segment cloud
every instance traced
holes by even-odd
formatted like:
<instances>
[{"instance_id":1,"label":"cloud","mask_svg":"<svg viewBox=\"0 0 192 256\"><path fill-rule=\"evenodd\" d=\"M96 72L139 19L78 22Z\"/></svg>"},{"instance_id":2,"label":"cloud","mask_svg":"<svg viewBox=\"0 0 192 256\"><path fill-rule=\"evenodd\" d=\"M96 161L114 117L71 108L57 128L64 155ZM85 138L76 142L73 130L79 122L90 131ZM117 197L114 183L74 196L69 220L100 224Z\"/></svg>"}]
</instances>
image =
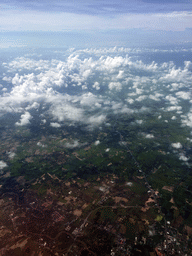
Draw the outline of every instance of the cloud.
<instances>
[{"instance_id":1,"label":"cloud","mask_svg":"<svg viewBox=\"0 0 192 256\"><path fill-rule=\"evenodd\" d=\"M125 78L124 77L124 70L120 70L116 78L119 79Z\"/></svg>"},{"instance_id":2,"label":"cloud","mask_svg":"<svg viewBox=\"0 0 192 256\"><path fill-rule=\"evenodd\" d=\"M179 159L186 162L187 161L190 159L188 158L183 154L182 153L179 155Z\"/></svg>"},{"instance_id":3,"label":"cloud","mask_svg":"<svg viewBox=\"0 0 192 256\"><path fill-rule=\"evenodd\" d=\"M7 167L7 165L4 161L0 161L0 170L1 170L6 167Z\"/></svg>"},{"instance_id":4,"label":"cloud","mask_svg":"<svg viewBox=\"0 0 192 256\"><path fill-rule=\"evenodd\" d=\"M40 104L36 102L31 103L33 104L27 106L26 109L27 110L34 109L38 109L40 106Z\"/></svg>"},{"instance_id":5,"label":"cloud","mask_svg":"<svg viewBox=\"0 0 192 256\"><path fill-rule=\"evenodd\" d=\"M183 115L182 124L187 126L192 127L192 109L191 112L190 111L187 115Z\"/></svg>"},{"instance_id":6,"label":"cloud","mask_svg":"<svg viewBox=\"0 0 192 256\"><path fill-rule=\"evenodd\" d=\"M84 120L84 110L80 108L78 108L74 106L67 103L61 103L61 105L57 103L56 104L54 103L51 108L50 111L53 117L59 121L61 122L64 121L68 120L73 121L80 121L80 122Z\"/></svg>"},{"instance_id":7,"label":"cloud","mask_svg":"<svg viewBox=\"0 0 192 256\"><path fill-rule=\"evenodd\" d=\"M152 134L147 134L146 133L145 138L150 139L154 138L154 135Z\"/></svg>"},{"instance_id":8,"label":"cloud","mask_svg":"<svg viewBox=\"0 0 192 256\"><path fill-rule=\"evenodd\" d=\"M169 101L171 101L169 102L173 105L177 105L178 103L178 99L177 98L172 96L173 95L168 95L164 98Z\"/></svg>"},{"instance_id":9,"label":"cloud","mask_svg":"<svg viewBox=\"0 0 192 256\"><path fill-rule=\"evenodd\" d=\"M37 71L50 69L49 68L49 61L47 60L37 60L24 57L18 57L9 63L3 63L3 66L9 68L10 71L14 71L19 70L19 71L24 69L25 70L33 70ZM18 77L18 74L17 75Z\"/></svg>"},{"instance_id":10,"label":"cloud","mask_svg":"<svg viewBox=\"0 0 192 256\"><path fill-rule=\"evenodd\" d=\"M149 98L155 101L160 101L160 99L159 98L163 96L163 94L157 93L154 94L156 95L149 95Z\"/></svg>"},{"instance_id":11,"label":"cloud","mask_svg":"<svg viewBox=\"0 0 192 256\"><path fill-rule=\"evenodd\" d=\"M187 100L191 99L190 93L188 92L180 91L175 94L180 98L185 99L183 100Z\"/></svg>"},{"instance_id":12,"label":"cloud","mask_svg":"<svg viewBox=\"0 0 192 256\"><path fill-rule=\"evenodd\" d=\"M36 11L27 9L26 10L20 9L19 11L14 8L12 9L8 8L0 10L0 22L2 31L52 31L75 30L103 30L118 29L116 30L125 29L143 29L173 31L183 31L187 28L191 28L192 13L189 11L180 11L165 13L148 13L146 16L146 13L136 13L128 11L125 13L114 13L112 17L109 15L101 15L91 14L90 11L86 13L75 13L70 10L70 13L65 10L55 12L50 10L49 12L40 10Z\"/></svg>"},{"instance_id":13,"label":"cloud","mask_svg":"<svg viewBox=\"0 0 192 256\"><path fill-rule=\"evenodd\" d=\"M120 82L110 82L108 85L109 89L112 90L121 91L122 87L122 86Z\"/></svg>"},{"instance_id":14,"label":"cloud","mask_svg":"<svg viewBox=\"0 0 192 256\"><path fill-rule=\"evenodd\" d=\"M62 126L60 124L55 122L51 122L50 125L52 127L56 128L60 128Z\"/></svg>"},{"instance_id":15,"label":"cloud","mask_svg":"<svg viewBox=\"0 0 192 256\"><path fill-rule=\"evenodd\" d=\"M102 103L102 99L98 99L100 98L98 97L92 93L91 92L87 92L89 93L86 93L82 95L81 95L80 99L80 103L82 106L86 106L95 108L95 106L98 107L100 107L99 103Z\"/></svg>"},{"instance_id":16,"label":"cloud","mask_svg":"<svg viewBox=\"0 0 192 256\"><path fill-rule=\"evenodd\" d=\"M26 111L25 113L21 115L21 117L20 121L15 123L17 126L22 126L30 124L30 121L28 120L32 119L32 117L30 113Z\"/></svg>"},{"instance_id":17,"label":"cloud","mask_svg":"<svg viewBox=\"0 0 192 256\"><path fill-rule=\"evenodd\" d=\"M41 143L42 142L37 142L37 146L42 147L43 148L48 146Z\"/></svg>"},{"instance_id":18,"label":"cloud","mask_svg":"<svg viewBox=\"0 0 192 256\"><path fill-rule=\"evenodd\" d=\"M96 146L100 144L100 141L98 140L96 141L95 141L94 145L96 145Z\"/></svg>"},{"instance_id":19,"label":"cloud","mask_svg":"<svg viewBox=\"0 0 192 256\"><path fill-rule=\"evenodd\" d=\"M86 122L92 126L96 126L100 125L104 122L106 121L106 115L102 114L98 115L96 115L89 117L87 121Z\"/></svg>"},{"instance_id":20,"label":"cloud","mask_svg":"<svg viewBox=\"0 0 192 256\"><path fill-rule=\"evenodd\" d=\"M134 102L134 100L130 98L126 99L126 100L129 104L133 104Z\"/></svg>"},{"instance_id":21,"label":"cloud","mask_svg":"<svg viewBox=\"0 0 192 256\"><path fill-rule=\"evenodd\" d=\"M73 140L75 141L65 143L64 147L65 146L67 148L74 149L72 148L81 147L87 145L87 143L81 143L77 140Z\"/></svg>"},{"instance_id":22,"label":"cloud","mask_svg":"<svg viewBox=\"0 0 192 256\"><path fill-rule=\"evenodd\" d=\"M183 148L182 147L182 146L180 142L176 142L178 143L172 143L171 146L177 149Z\"/></svg>"},{"instance_id":23,"label":"cloud","mask_svg":"<svg viewBox=\"0 0 192 256\"><path fill-rule=\"evenodd\" d=\"M142 101L146 99L148 97L145 95L141 95L143 96L138 96L140 97L136 98L136 101Z\"/></svg>"},{"instance_id":24,"label":"cloud","mask_svg":"<svg viewBox=\"0 0 192 256\"><path fill-rule=\"evenodd\" d=\"M183 108L180 106L171 106L167 108L167 111L175 111L175 110L179 111Z\"/></svg>"},{"instance_id":25,"label":"cloud","mask_svg":"<svg viewBox=\"0 0 192 256\"><path fill-rule=\"evenodd\" d=\"M142 124L143 122L143 120L136 120L135 122L138 124Z\"/></svg>"},{"instance_id":26,"label":"cloud","mask_svg":"<svg viewBox=\"0 0 192 256\"><path fill-rule=\"evenodd\" d=\"M191 109L187 114L183 100L190 103L191 98L190 89L192 85L192 66L191 62L185 62L182 68L178 68L171 62L160 64L153 61L147 64L140 60L130 57L127 53L131 52L137 55L147 50L123 48L114 47L116 48L87 49L79 50L72 49L67 51L63 51L60 60L55 59L54 52L50 60L41 56L30 56L17 58L3 64L6 71L3 75L7 91L2 93L0 100L0 109L2 113L11 112L21 113L21 120L15 124L20 125L29 124L32 117L26 115L31 111L38 110L45 114L42 118L41 125L46 122L42 120L51 119L51 123L60 125L81 124L91 129L106 124L109 115L113 114L117 115L119 114L128 115L136 113L141 114L145 112L153 110L155 105L162 106L159 110L157 116L161 116L161 111L174 111L181 116L177 116L177 121L182 120L182 124L192 126ZM174 114L171 120L175 120ZM176 82L178 77L181 81ZM172 117L165 117L169 120ZM143 118L138 116L138 119ZM43 104L42 108L39 107Z\"/></svg>"},{"instance_id":27,"label":"cloud","mask_svg":"<svg viewBox=\"0 0 192 256\"><path fill-rule=\"evenodd\" d=\"M101 89L100 88L100 84L97 82L95 82L92 87L96 89L97 90Z\"/></svg>"}]
</instances>

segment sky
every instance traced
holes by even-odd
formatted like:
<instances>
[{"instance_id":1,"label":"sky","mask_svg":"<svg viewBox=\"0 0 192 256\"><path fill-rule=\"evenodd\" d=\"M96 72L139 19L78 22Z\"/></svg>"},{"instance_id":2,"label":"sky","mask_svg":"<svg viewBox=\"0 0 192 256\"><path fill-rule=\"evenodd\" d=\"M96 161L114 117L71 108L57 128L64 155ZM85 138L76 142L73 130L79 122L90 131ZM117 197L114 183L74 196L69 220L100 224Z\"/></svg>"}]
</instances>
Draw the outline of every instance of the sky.
<instances>
[{"instance_id":1,"label":"sky","mask_svg":"<svg viewBox=\"0 0 192 256\"><path fill-rule=\"evenodd\" d=\"M40 1L34 0L30 0L26 1L22 0L1 0L0 9L0 31L1 35L0 44L1 47L18 46L77 46L111 46L115 45L132 46L142 46L162 44L162 45L173 44L192 43L192 1L188 0L133 0L116 0L112 1L106 0L85 0L57 1L44 0Z\"/></svg>"}]
</instances>

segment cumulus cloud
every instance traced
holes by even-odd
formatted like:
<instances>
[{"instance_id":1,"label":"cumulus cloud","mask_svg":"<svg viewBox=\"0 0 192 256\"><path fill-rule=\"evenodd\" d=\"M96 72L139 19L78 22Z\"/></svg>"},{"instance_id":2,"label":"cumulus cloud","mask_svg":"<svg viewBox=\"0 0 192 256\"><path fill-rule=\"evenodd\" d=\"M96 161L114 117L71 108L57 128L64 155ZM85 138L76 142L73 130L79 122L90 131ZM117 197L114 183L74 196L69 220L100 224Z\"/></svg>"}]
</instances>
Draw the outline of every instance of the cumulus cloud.
<instances>
[{"instance_id":1,"label":"cumulus cloud","mask_svg":"<svg viewBox=\"0 0 192 256\"><path fill-rule=\"evenodd\" d=\"M120 70L116 78L118 79L122 79L124 76L124 70Z\"/></svg>"},{"instance_id":2,"label":"cumulus cloud","mask_svg":"<svg viewBox=\"0 0 192 256\"><path fill-rule=\"evenodd\" d=\"M77 140L76 140L69 142L65 143L64 147L65 146L67 148L72 149L77 147L81 147L87 145L87 143L81 143Z\"/></svg>"},{"instance_id":3,"label":"cumulus cloud","mask_svg":"<svg viewBox=\"0 0 192 256\"><path fill-rule=\"evenodd\" d=\"M183 126L184 125L192 126L191 110L186 114L183 100L190 103L191 99L190 88L192 85L192 66L191 62L185 62L183 67L176 67L173 62L168 62L161 64L153 62L147 64L140 60L135 60L128 55L129 52L134 53L139 53L145 50L137 49L122 48L114 47L116 48L89 49L77 50L73 49L65 52L62 60L57 60L53 58L50 60L44 59L40 56L36 60L32 57L20 57L3 64L7 70L2 79L7 85L8 90L2 93L0 104L0 109L2 113L11 112L21 113L21 119L15 124L20 125L30 124L31 118L29 111L39 110L42 102L46 105L46 118L42 117L41 124L45 123L46 119L50 117L52 122L59 125L73 123L79 123L91 127L100 126L106 122L109 113L127 115L147 112L157 104L163 106L159 111L175 112L181 116ZM176 121L174 112L172 117L165 117ZM179 122L179 115L177 115L177 119ZM161 112L156 116L161 116Z\"/></svg>"},{"instance_id":4,"label":"cumulus cloud","mask_svg":"<svg viewBox=\"0 0 192 256\"><path fill-rule=\"evenodd\" d=\"M191 99L190 94L189 92L179 91L181 92L177 92L176 95L180 98L185 99L183 100L187 100Z\"/></svg>"},{"instance_id":5,"label":"cumulus cloud","mask_svg":"<svg viewBox=\"0 0 192 256\"><path fill-rule=\"evenodd\" d=\"M136 98L136 101L142 101L146 99L148 97L145 95L141 95L143 96L138 96L140 97Z\"/></svg>"},{"instance_id":6,"label":"cumulus cloud","mask_svg":"<svg viewBox=\"0 0 192 256\"><path fill-rule=\"evenodd\" d=\"M168 95L164 98L167 100L173 105L177 105L178 103L178 99L175 97L171 95Z\"/></svg>"},{"instance_id":7,"label":"cumulus cloud","mask_svg":"<svg viewBox=\"0 0 192 256\"><path fill-rule=\"evenodd\" d=\"M48 146L43 144L44 143L38 142L37 141L37 146L42 147L43 148Z\"/></svg>"},{"instance_id":8,"label":"cumulus cloud","mask_svg":"<svg viewBox=\"0 0 192 256\"><path fill-rule=\"evenodd\" d=\"M100 84L97 82L95 82L92 87L96 89L97 90L101 89L100 88Z\"/></svg>"},{"instance_id":9,"label":"cumulus cloud","mask_svg":"<svg viewBox=\"0 0 192 256\"><path fill-rule=\"evenodd\" d=\"M182 153L179 155L179 159L185 162L189 160L189 158L188 158L183 154Z\"/></svg>"},{"instance_id":10,"label":"cumulus cloud","mask_svg":"<svg viewBox=\"0 0 192 256\"><path fill-rule=\"evenodd\" d=\"M87 123L91 125L92 126L96 126L101 125L105 120L106 122L106 115L102 114L98 115L95 115L88 118Z\"/></svg>"},{"instance_id":11,"label":"cumulus cloud","mask_svg":"<svg viewBox=\"0 0 192 256\"><path fill-rule=\"evenodd\" d=\"M15 123L17 126L22 126L30 124L30 119L32 119L32 117L30 113L26 111L25 113L21 115L20 121Z\"/></svg>"},{"instance_id":12,"label":"cumulus cloud","mask_svg":"<svg viewBox=\"0 0 192 256\"><path fill-rule=\"evenodd\" d=\"M152 134L147 134L145 137L145 138L150 139L154 138L154 135Z\"/></svg>"},{"instance_id":13,"label":"cumulus cloud","mask_svg":"<svg viewBox=\"0 0 192 256\"><path fill-rule=\"evenodd\" d=\"M167 111L175 111L175 110L179 111L183 108L180 106L171 106L167 108Z\"/></svg>"},{"instance_id":14,"label":"cumulus cloud","mask_svg":"<svg viewBox=\"0 0 192 256\"><path fill-rule=\"evenodd\" d=\"M96 141L95 142L94 144L96 145L96 146L100 144L100 141L98 140Z\"/></svg>"},{"instance_id":15,"label":"cumulus cloud","mask_svg":"<svg viewBox=\"0 0 192 256\"><path fill-rule=\"evenodd\" d=\"M136 120L135 122L138 124L142 124L143 122L143 120Z\"/></svg>"},{"instance_id":16,"label":"cumulus cloud","mask_svg":"<svg viewBox=\"0 0 192 256\"><path fill-rule=\"evenodd\" d=\"M52 127L56 128L60 128L62 126L60 124L55 122L51 122L50 125Z\"/></svg>"},{"instance_id":17,"label":"cumulus cloud","mask_svg":"<svg viewBox=\"0 0 192 256\"><path fill-rule=\"evenodd\" d=\"M60 102L60 105L58 101L57 103L53 103L51 109L50 107L50 112L53 117L60 122L65 121L81 122L84 121L84 110L73 105L67 102Z\"/></svg>"},{"instance_id":18,"label":"cumulus cloud","mask_svg":"<svg viewBox=\"0 0 192 256\"><path fill-rule=\"evenodd\" d=\"M7 167L7 164L3 161L1 159L0 164L0 170L1 170L6 167Z\"/></svg>"},{"instance_id":19,"label":"cumulus cloud","mask_svg":"<svg viewBox=\"0 0 192 256\"><path fill-rule=\"evenodd\" d=\"M86 93L82 95L81 94L80 100L80 104L83 106L87 106L91 107L98 106L98 104L102 102L102 99L99 99L97 96L90 92Z\"/></svg>"},{"instance_id":20,"label":"cumulus cloud","mask_svg":"<svg viewBox=\"0 0 192 256\"><path fill-rule=\"evenodd\" d=\"M110 82L108 86L110 90L114 90L113 89L117 91L120 91L122 88L122 84L119 82Z\"/></svg>"},{"instance_id":21,"label":"cumulus cloud","mask_svg":"<svg viewBox=\"0 0 192 256\"><path fill-rule=\"evenodd\" d=\"M134 102L134 100L130 98L126 99L126 100L129 104L133 104Z\"/></svg>"},{"instance_id":22,"label":"cumulus cloud","mask_svg":"<svg viewBox=\"0 0 192 256\"><path fill-rule=\"evenodd\" d=\"M183 117L182 121L183 125L185 125L191 127L192 127L192 109L191 112L190 112L185 116L184 114Z\"/></svg>"},{"instance_id":23,"label":"cumulus cloud","mask_svg":"<svg viewBox=\"0 0 192 256\"><path fill-rule=\"evenodd\" d=\"M177 149L183 148L182 147L182 146L180 142L176 142L178 143L172 143L171 146Z\"/></svg>"},{"instance_id":24,"label":"cumulus cloud","mask_svg":"<svg viewBox=\"0 0 192 256\"><path fill-rule=\"evenodd\" d=\"M40 104L36 102L31 103L33 104L27 106L26 109L27 110L34 109L38 109L40 106Z\"/></svg>"}]
</instances>

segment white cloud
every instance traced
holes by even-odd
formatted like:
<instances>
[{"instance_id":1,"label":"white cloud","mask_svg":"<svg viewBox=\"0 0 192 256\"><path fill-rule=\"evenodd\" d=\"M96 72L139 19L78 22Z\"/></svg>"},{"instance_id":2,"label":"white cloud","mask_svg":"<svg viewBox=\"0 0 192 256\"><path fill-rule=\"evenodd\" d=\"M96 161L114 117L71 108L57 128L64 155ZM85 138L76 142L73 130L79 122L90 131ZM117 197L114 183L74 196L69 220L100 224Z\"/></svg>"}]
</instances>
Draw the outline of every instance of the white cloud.
<instances>
[{"instance_id":1,"label":"white cloud","mask_svg":"<svg viewBox=\"0 0 192 256\"><path fill-rule=\"evenodd\" d=\"M26 107L26 110L29 110L35 108L33 109L38 109L40 106L40 104L36 102L33 102L32 104Z\"/></svg>"},{"instance_id":2,"label":"white cloud","mask_svg":"<svg viewBox=\"0 0 192 256\"><path fill-rule=\"evenodd\" d=\"M7 167L7 165L4 161L0 161L0 170L1 170L6 167Z\"/></svg>"},{"instance_id":3,"label":"white cloud","mask_svg":"<svg viewBox=\"0 0 192 256\"><path fill-rule=\"evenodd\" d=\"M147 134L145 137L145 138L150 139L154 138L154 135L152 134Z\"/></svg>"},{"instance_id":4,"label":"white cloud","mask_svg":"<svg viewBox=\"0 0 192 256\"><path fill-rule=\"evenodd\" d=\"M122 84L119 82L110 82L108 85L109 89L111 90L115 89L117 91L121 91L122 87Z\"/></svg>"},{"instance_id":5,"label":"white cloud","mask_svg":"<svg viewBox=\"0 0 192 256\"><path fill-rule=\"evenodd\" d=\"M73 141L65 143L65 145L63 145L67 148L74 149L72 148L81 147L87 145L87 143L81 143L77 140L73 140Z\"/></svg>"},{"instance_id":6,"label":"white cloud","mask_svg":"<svg viewBox=\"0 0 192 256\"><path fill-rule=\"evenodd\" d=\"M43 148L48 146L43 144L44 143L38 142L37 141L37 146L42 147Z\"/></svg>"},{"instance_id":7,"label":"white cloud","mask_svg":"<svg viewBox=\"0 0 192 256\"><path fill-rule=\"evenodd\" d=\"M138 124L142 124L143 122L143 120L136 120L135 122Z\"/></svg>"},{"instance_id":8,"label":"white cloud","mask_svg":"<svg viewBox=\"0 0 192 256\"><path fill-rule=\"evenodd\" d=\"M187 28L191 28L192 13L187 11L183 12L155 13L148 13L147 15L144 13L122 13L114 15L113 18L107 15L108 16L64 12L48 12L28 10L26 9L15 10L15 8L8 8L0 10L0 19L1 29L4 31L51 31L76 30L86 30L127 29L138 29L138 28L154 30L177 31L183 31Z\"/></svg>"},{"instance_id":9,"label":"white cloud","mask_svg":"<svg viewBox=\"0 0 192 256\"><path fill-rule=\"evenodd\" d=\"M15 123L17 126L22 126L30 124L30 121L28 120L32 119L32 117L30 113L26 111L25 113L21 115L21 117L20 121Z\"/></svg>"},{"instance_id":10,"label":"white cloud","mask_svg":"<svg viewBox=\"0 0 192 256\"><path fill-rule=\"evenodd\" d=\"M29 123L31 118L24 117L28 110L40 108L40 101L49 106L46 110L46 119L50 115L52 121L61 125L64 121L66 124L79 122L89 127L99 126L106 122L108 113L112 113L117 114L121 113L126 114L141 113L153 109L154 100L163 103L165 98L167 103L158 111L177 111L177 114L185 113L182 99L190 101L189 89L192 84L191 66L191 62L186 62L184 68L176 68L174 63L168 62L160 65L155 62L146 64L139 60L134 60L126 54L131 52L137 53L138 49L133 50L129 49L116 47L108 49L95 49L73 50L64 53L63 61L55 60L43 60L43 58L38 60L27 57L16 58L9 63L4 63L4 68L7 68L9 75L3 74L5 83L7 83L10 93L6 92L1 96L0 105L0 110L4 113L7 111L11 112L26 113L16 125L22 125ZM182 117L182 124L192 126L192 120L190 112ZM119 96L121 93L128 98L122 101ZM139 111L138 107L141 103L143 106ZM45 115L41 123L45 123ZM157 116L161 116L162 113L158 112ZM173 115L171 119L176 120ZM10 80L12 83L12 88L10 84ZM118 91L118 97L115 96ZM145 103L149 106L147 109Z\"/></svg>"},{"instance_id":11,"label":"white cloud","mask_svg":"<svg viewBox=\"0 0 192 256\"><path fill-rule=\"evenodd\" d=\"M177 105L178 103L178 102L177 98L172 96L173 95L168 95L164 98L169 101L171 101L169 102L173 105Z\"/></svg>"},{"instance_id":12,"label":"white cloud","mask_svg":"<svg viewBox=\"0 0 192 256\"><path fill-rule=\"evenodd\" d=\"M141 95L143 96L138 96L140 97L136 98L136 101L142 101L146 99L148 97L145 95Z\"/></svg>"},{"instance_id":13,"label":"white cloud","mask_svg":"<svg viewBox=\"0 0 192 256\"><path fill-rule=\"evenodd\" d=\"M12 152L8 152L8 155L10 159L13 159L16 155L16 153Z\"/></svg>"},{"instance_id":14,"label":"white cloud","mask_svg":"<svg viewBox=\"0 0 192 256\"><path fill-rule=\"evenodd\" d=\"M97 82L95 82L92 87L96 89L97 90L101 89L100 88L100 84Z\"/></svg>"},{"instance_id":15,"label":"white cloud","mask_svg":"<svg viewBox=\"0 0 192 256\"><path fill-rule=\"evenodd\" d=\"M42 123L45 124L47 122L46 119L41 120Z\"/></svg>"},{"instance_id":16,"label":"white cloud","mask_svg":"<svg viewBox=\"0 0 192 256\"><path fill-rule=\"evenodd\" d=\"M96 146L100 144L100 141L98 140L96 141L95 142L94 144L96 145Z\"/></svg>"},{"instance_id":17,"label":"white cloud","mask_svg":"<svg viewBox=\"0 0 192 256\"><path fill-rule=\"evenodd\" d=\"M54 102L56 101L52 102L52 105L50 109L51 115L60 122L64 121L68 121L80 122L84 121L84 110L80 108L76 107L71 104L67 102L57 101L58 102Z\"/></svg>"},{"instance_id":18,"label":"white cloud","mask_svg":"<svg viewBox=\"0 0 192 256\"><path fill-rule=\"evenodd\" d=\"M188 138L186 139L191 142L192 142L192 139Z\"/></svg>"},{"instance_id":19,"label":"white cloud","mask_svg":"<svg viewBox=\"0 0 192 256\"><path fill-rule=\"evenodd\" d=\"M9 68L10 71L23 70L23 69L30 70L44 70L49 69L49 61L47 60L41 60L37 61L33 59L23 57L19 57L8 63L9 64L5 63L4 62L4 66ZM17 74L16 74L17 76L19 75Z\"/></svg>"},{"instance_id":20,"label":"white cloud","mask_svg":"<svg viewBox=\"0 0 192 256\"><path fill-rule=\"evenodd\" d=\"M96 96L90 92L87 93L86 93L81 96L80 103L82 106L86 106L91 107L97 105L98 107L97 103L98 104L103 101Z\"/></svg>"},{"instance_id":21,"label":"white cloud","mask_svg":"<svg viewBox=\"0 0 192 256\"><path fill-rule=\"evenodd\" d=\"M118 79L122 79L124 76L124 70L120 70L116 78Z\"/></svg>"},{"instance_id":22,"label":"white cloud","mask_svg":"<svg viewBox=\"0 0 192 256\"><path fill-rule=\"evenodd\" d=\"M134 100L130 98L126 99L126 100L129 104L133 104L134 102Z\"/></svg>"},{"instance_id":23,"label":"white cloud","mask_svg":"<svg viewBox=\"0 0 192 256\"><path fill-rule=\"evenodd\" d=\"M189 160L189 158L188 158L183 154L181 153L179 157L180 160L185 161L185 162Z\"/></svg>"},{"instance_id":24,"label":"white cloud","mask_svg":"<svg viewBox=\"0 0 192 256\"><path fill-rule=\"evenodd\" d=\"M189 73L187 69L183 69L183 70L180 68L176 69L174 66L170 71L169 69L169 73L165 75L165 76L160 79L165 81L169 82L167 81L173 82L171 81L179 82L183 81L187 79L189 75Z\"/></svg>"},{"instance_id":25,"label":"white cloud","mask_svg":"<svg viewBox=\"0 0 192 256\"><path fill-rule=\"evenodd\" d=\"M77 147L79 147L80 144L78 140L74 140L73 142L69 143L70 142L65 143L65 147L68 148L72 148L70 149Z\"/></svg>"},{"instance_id":26,"label":"white cloud","mask_svg":"<svg viewBox=\"0 0 192 256\"><path fill-rule=\"evenodd\" d=\"M171 146L177 149L183 148L182 147L182 146L180 142L176 142L178 143L172 143Z\"/></svg>"},{"instance_id":27,"label":"white cloud","mask_svg":"<svg viewBox=\"0 0 192 256\"><path fill-rule=\"evenodd\" d=\"M56 128L60 128L62 126L60 124L55 122L51 122L50 125L52 127Z\"/></svg>"},{"instance_id":28,"label":"white cloud","mask_svg":"<svg viewBox=\"0 0 192 256\"><path fill-rule=\"evenodd\" d=\"M106 121L106 115L102 114L98 115L94 115L88 118L87 123L91 125L91 126L95 126L100 125L104 122Z\"/></svg>"},{"instance_id":29,"label":"white cloud","mask_svg":"<svg viewBox=\"0 0 192 256\"><path fill-rule=\"evenodd\" d=\"M173 83L171 84L172 88L171 91L174 91L178 89L179 88L179 84L177 83Z\"/></svg>"},{"instance_id":30,"label":"white cloud","mask_svg":"<svg viewBox=\"0 0 192 256\"><path fill-rule=\"evenodd\" d=\"M171 106L167 108L167 111L173 111L178 110L176 111L180 110L179 111L183 108L180 106Z\"/></svg>"},{"instance_id":31,"label":"white cloud","mask_svg":"<svg viewBox=\"0 0 192 256\"><path fill-rule=\"evenodd\" d=\"M188 126L191 127L192 127L192 111L190 112L185 116L183 116L182 122L183 124Z\"/></svg>"},{"instance_id":32,"label":"white cloud","mask_svg":"<svg viewBox=\"0 0 192 256\"><path fill-rule=\"evenodd\" d=\"M164 95L156 92L155 95L149 95L149 98L155 101L160 101L160 99L158 99Z\"/></svg>"},{"instance_id":33,"label":"white cloud","mask_svg":"<svg viewBox=\"0 0 192 256\"><path fill-rule=\"evenodd\" d=\"M176 95L180 98L185 99L183 100L187 100L191 99L190 93L189 92L179 91L181 92L177 92Z\"/></svg>"}]
</instances>

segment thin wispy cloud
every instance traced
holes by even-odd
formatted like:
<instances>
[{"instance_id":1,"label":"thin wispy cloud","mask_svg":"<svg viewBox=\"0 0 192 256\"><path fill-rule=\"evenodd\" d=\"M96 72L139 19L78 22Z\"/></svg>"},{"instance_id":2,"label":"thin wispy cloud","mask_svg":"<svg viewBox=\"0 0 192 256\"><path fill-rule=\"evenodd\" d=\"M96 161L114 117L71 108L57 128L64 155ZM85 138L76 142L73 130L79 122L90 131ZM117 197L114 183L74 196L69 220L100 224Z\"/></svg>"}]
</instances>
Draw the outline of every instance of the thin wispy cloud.
<instances>
[{"instance_id":1,"label":"thin wispy cloud","mask_svg":"<svg viewBox=\"0 0 192 256\"><path fill-rule=\"evenodd\" d=\"M54 31L77 30L101 30L118 29L116 30L135 29L162 30L169 31L183 31L188 28L192 28L192 12L186 12L154 13L126 13L122 14L116 13L111 17L108 15L95 15L80 13L58 12L47 12L32 10L9 10L1 10L0 12L1 16L0 17L1 31Z\"/></svg>"}]
</instances>

